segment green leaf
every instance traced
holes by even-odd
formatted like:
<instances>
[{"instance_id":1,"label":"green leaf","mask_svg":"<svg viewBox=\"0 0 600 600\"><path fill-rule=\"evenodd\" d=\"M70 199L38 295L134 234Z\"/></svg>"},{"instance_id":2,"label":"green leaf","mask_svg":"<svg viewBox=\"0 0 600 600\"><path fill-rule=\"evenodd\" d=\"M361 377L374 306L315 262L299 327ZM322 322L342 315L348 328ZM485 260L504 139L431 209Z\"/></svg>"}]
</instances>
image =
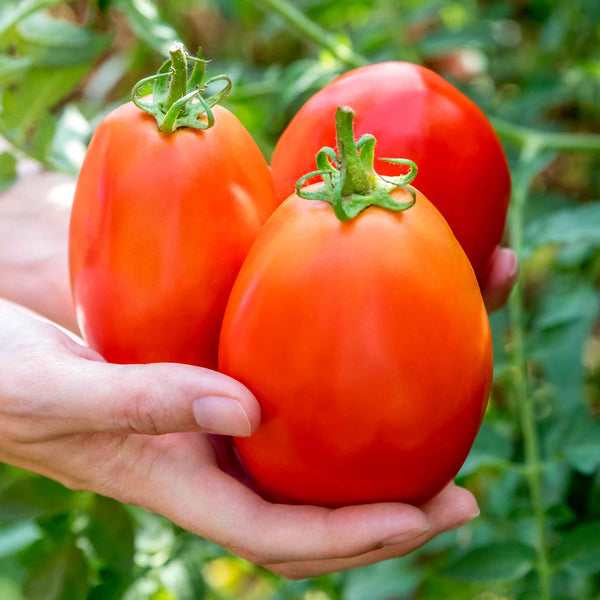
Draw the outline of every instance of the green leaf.
<instances>
[{"instance_id":1,"label":"green leaf","mask_svg":"<svg viewBox=\"0 0 600 600\"><path fill-rule=\"evenodd\" d=\"M490 485L488 502L489 504L489 512L503 520L507 519L514 507L517 488L522 481L522 476L514 470L506 470Z\"/></svg>"},{"instance_id":2,"label":"green leaf","mask_svg":"<svg viewBox=\"0 0 600 600\"><path fill-rule=\"evenodd\" d=\"M412 597L402 598L402 600L408 600L408 598L418 598L418 600L488 600L486 597L480 598L483 591L481 584L470 584L463 582L454 581L436 574L430 574L425 580L418 593L418 597ZM508 599L492 595L489 600L506 600ZM494 591L489 584L486 587L486 591L491 593ZM401 600L394 596L391 596L388 600Z\"/></svg>"},{"instance_id":3,"label":"green leaf","mask_svg":"<svg viewBox=\"0 0 600 600\"><path fill-rule=\"evenodd\" d=\"M181 37L175 29L162 18L156 5L150 0L116 0L114 4L116 6L125 13L129 24L136 34L155 50L164 56L168 56L168 51L171 44L176 41L180 41Z\"/></svg>"},{"instance_id":4,"label":"green leaf","mask_svg":"<svg viewBox=\"0 0 600 600\"><path fill-rule=\"evenodd\" d=\"M45 544L43 540L35 544L28 553L28 575L24 584L23 591L24 600L84 600L89 589L88 576L88 566L84 553L72 543L59 547Z\"/></svg>"},{"instance_id":5,"label":"green leaf","mask_svg":"<svg viewBox=\"0 0 600 600\"><path fill-rule=\"evenodd\" d=\"M497 466L505 464L510 458L512 454L512 442L509 435L488 423L484 423L479 432L472 448L466 461L458 475L460 477L468 476L483 466Z\"/></svg>"},{"instance_id":6,"label":"green leaf","mask_svg":"<svg viewBox=\"0 0 600 600\"><path fill-rule=\"evenodd\" d=\"M325 65L312 59L304 59L295 62L285 70L281 77L282 84L279 88L279 92L274 98L274 107L277 112L286 112L296 105L299 109L299 101L306 99L310 92L314 92L323 87L335 78L339 73L336 63Z\"/></svg>"},{"instance_id":7,"label":"green leaf","mask_svg":"<svg viewBox=\"0 0 600 600\"><path fill-rule=\"evenodd\" d=\"M32 64L30 59L27 57L17 57L0 55L0 86L4 86L13 82L17 81L23 77Z\"/></svg>"},{"instance_id":8,"label":"green leaf","mask_svg":"<svg viewBox=\"0 0 600 600\"><path fill-rule=\"evenodd\" d=\"M0 519L25 520L65 512L70 509L75 498L75 494L60 484L46 478L31 476L16 481L0 491Z\"/></svg>"},{"instance_id":9,"label":"green leaf","mask_svg":"<svg viewBox=\"0 0 600 600\"><path fill-rule=\"evenodd\" d=\"M2 0L2 4L0 4L0 41L9 29L17 24L20 20L37 11L61 2L63 0Z\"/></svg>"},{"instance_id":10,"label":"green leaf","mask_svg":"<svg viewBox=\"0 0 600 600\"><path fill-rule=\"evenodd\" d=\"M582 415L577 419L570 433L569 438L564 447L564 454L569 464L576 470L583 474L590 475L594 473L600 466L600 419L593 420L582 411Z\"/></svg>"},{"instance_id":11,"label":"green leaf","mask_svg":"<svg viewBox=\"0 0 600 600\"><path fill-rule=\"evenodd\" d=\"M343 600L386 600L391 598L412 596L416 591L421 581L421 574L415 569L411 559L402 559L398 560L382 562L374 565L353 570L348 574L343 590Z\"/></svg>"},{"instance_id":12,"label":"green leaf","mask_svg":"<svg viewBox=\"0 0 600 600\"><path fill-rule=\"evenodd\" d=\"M561 278L555 277L555 282L547 295L543 296L541 304L533 324L533 330L531 354L540 362L549 381L554 385L559 399L567 410L572 410L579 405L584 374L582 355L583 344L590 334L592 326L597 317L599 301L597 290L584 280L567 277Z\"/></svg>"},{"instance_id":13,"label":"green leaf","mask_svg":"<svg viewBox=\"0 0 600 600\"><path fill-rule=\"evenodd\" d=\"M10 152L4 152L0 154L0 192L1 192L8 188L13 184L17 177L16 168L16 159Z\"/></svg>"},{"instance_id":14,"label":"green leaf","mask_svg":"<svg viewBox=\"0 0 600 600\"><path fill-rule=\"evenodd\" d=\"M87 143L92 132L90 124L75 105L71 104L66 106L56 124L52 141L49 160L56 169L69 174L77 175L84 159L87 147Z\"/></svg>"},{"instance_id":15,"label":"green leaf","mask_svg":"<svg viewBox=\"0 0 600 600\"><path fill-rule=\"evenodd\" d=\"M533 567L535 552L530 546L514 542L503 543L491 545L474 549L445 569L444 574L449 578L466 582L483 583L503 580L512 581L524 577Z\"/></svg>"},{"instance_id":16,"label":"green leaf","mask_svg":"<svg viewBox=\"0 0 600 600\"><path fill-rule=\"evenodd\" d=\"M600 572L600 521L594 521L580 525L563 535L554 548L553 558L556 563L575 570L580 574L591 575Z\"/></svg>"},{"instance_id":17,"label":"green leaf","mask_svg":"<svg viewBox=\"0 0 600 600\"><path fill-rule=\"evenodd\" d=\"M435 57L440 55L444 55L462 47L484 47L490 43L489 38L489 32L481 28L478 30L468 30L466 29L458 31L437 30L433 34L428 36L419 43L419 50L422 55L430 57Z\"/></svg>"},{"instance_id":18,"label":"green leaf","mask_svg":"<svg viewBox=\"0 0 600 600\"><path fill-rule=\"evenodd\" d=\"M160 569L159 578L166 591L170 592L178 600L201 600L205 597L206 587L201 575L201 565L198 565L194 573L183 560L171 560L169 563Z\"/></svg>"},{"instance_id":19,"label":"green leaf","mask_svg":"<svg viewBox=\"0 0 600 600\"><path fill-rule=\"evenodd\" d=\"M49 110L69 94L89 69L88 64L52 69L37 67L30 69L18 86L5 91L2 97L2 109L0 117L3 127L14 132L15 136L21 141L25 139L31 127L47 114Z\"/></svg>"},{"instance_id":20,"label":"green leaf","mask_svg":"<svg viewBox=\"0 0 600 600\"><path fill-rule=\"evenodd\" d=\"M71 539L73 532L73 514L71 511L67 512L62 511L58 513L45 513L36 519L37 524L47 537L55 543L59 542L60 540Z\"/></svg>"},{"instance_id":21,"label":"green leaf","mask_svg":"<svg viewBox=\"0 0 600 600\"><path fill-rule=\"evenodd\" d=\"M129 577L126 577L121 573L108 569L102 569L99 573L100 582L92 588L89 592L86 600L120 600L123 596L130 584Z\"/></svg>"},{"instance_id":22,"label":"green leaf","mask_svg":"<svg viewBox=\"0 0 600 600\"><path fill-rule=\"evenodd\" d=\"M558 461L546 461L543 476L543 497L544 505L548 507L556 506L566 508L563 503L568 492L568 488L572 475L571 468L562 460Z\"/></svg>"},{"instance_id":23,"label":"green leaf","mask_svg":"<svg viewBox=\"0 0 600 600\"><path fill-rule=\"evenodd\" d=\"M597 248L600 247L600 202L593 202L560 210L536 220L525 229L524 235L528 248L535 248L547 244L586 244Z\"/></svg>"},{"instance_id":24,"label":"green leaf","mask_svg":"<svg viewBox=\"0 0 600 600\"><path fill-rule=\"evenodd\" d=\"M136 551L143 557L149 557L154 555L169 556L173 550L175 543L175 530L173 524L159 516L136 507L130 507L136 521L135 538Z\"/></svg>"},{"instance_id":25,"label":"green leaf","mask_svg":"<svg viewBox=\"0 0 600 600\"><path fill-rule=\"evenodd\" d=\"M49 67L79 65L92 62L106 49L111 40L111 36L89 30L64 20L53 18L44 13L36 13L21 21L16 30L16 47L21 55L25 56L37 66L45 66Z\"/></svg>"},{"instance_id":26,"label":"green leaf","mask_svg":"<svg viewBox=\"0 0 600 600\"><path fill-rule=\"evenodd\" d=\"M90 541L96 553L105 566L115 571L126 574L130 572L133 566L134 546L134 531L133 520L126 507L114 500L100 496L94 496L90 510L90 520L87 532Z\"/></svg>"},{"instance_id":27,"label":"green leaf","mask_svg":"<svg viewBox=\"0 0 600 600\"><path fill-rule=\"evenodd\" d=\"M40 530L32 521L24 521L10 527L0 530L0 559L7 556L14 554L22 550L40 538Z\"/></svg>"}]
</instances>

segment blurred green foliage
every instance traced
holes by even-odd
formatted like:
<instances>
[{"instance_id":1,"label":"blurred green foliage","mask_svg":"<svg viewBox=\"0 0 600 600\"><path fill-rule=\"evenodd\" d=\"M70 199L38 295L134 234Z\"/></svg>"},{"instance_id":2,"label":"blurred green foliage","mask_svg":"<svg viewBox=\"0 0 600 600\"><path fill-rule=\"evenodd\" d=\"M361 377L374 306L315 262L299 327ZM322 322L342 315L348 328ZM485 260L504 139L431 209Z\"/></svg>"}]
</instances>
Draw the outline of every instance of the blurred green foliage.
<instances>
[{"instance_id":1,"label":"blurred green foliage","mask_svg":"<svg viewBox=\"0 0 600 600\"><path fill-rule=\"evenodd\" d=\"M149 513L92 494L71 492L56 483L0 464L0 598L41 600L116 599L365 600L532 600L548 597L558 600L599 600L600 594L600 327L598 322L600 265L600 162L596 144L553 135L552 131L600 133L600 3L596 0L404 0L304 0L293 3L309 19L307 28L282 19L278 0L93 0L0 0L0 132L15 150L0 154L0 191L15 179L15 160L31 155L49 168L76 174L92 130L106 112L127 99L132 83L157 69L172 39L182 39L191 51L200 45L212 60L208 73L229 72L235 88L226 104L239 116L269 158L278 134L308 96L360 60L408 60L431 66L473 98L495 121L510 158L515 189L510 223L511 237L520 254L523 276L508 308L494 315L495 383L485 423L458 480L476 494L483 512L474 523L456 532L444 534L410 557L313 580L288 583ZM550 593L543 589L549 574L552 578ZM539 139L531 128L551 133ZM514 131L508 122L528 126Z\"/></svg>"}]
</instances>

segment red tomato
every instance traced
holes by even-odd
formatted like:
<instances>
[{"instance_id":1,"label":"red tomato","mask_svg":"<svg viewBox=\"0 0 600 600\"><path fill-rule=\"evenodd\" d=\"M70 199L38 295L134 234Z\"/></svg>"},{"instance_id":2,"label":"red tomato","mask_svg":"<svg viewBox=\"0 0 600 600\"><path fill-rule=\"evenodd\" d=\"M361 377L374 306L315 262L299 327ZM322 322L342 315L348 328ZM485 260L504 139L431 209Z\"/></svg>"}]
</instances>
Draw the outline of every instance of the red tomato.
<instances>
[{"instance_id":1,"label":"red tomato","mask_svg":"<svg viewBox=\"0 0 600 600\"><path fill-rule=\"evenodd\" d=\"M343 105L351 106L357 113L356 127L357 136L370 132L377 138L376 157L402 156L415 161L420 168L416 185L443 214L466 253L480 281L484 279L489 267L489 260L503 233L510 194L510 177L505 155L489 121L478 107L454 87L432 71L414 64L399 62L387 62L359 68L343 75L308 100L291 122L277 144L271 163L272 173L280 200L284 200L293 192L295 183L300 176L311 170L316 152L323 146L331 146L335 139L334 114L337 107ZM393 166L381 163L380 173L387 175L398 173Z\"/></svg>"},{"instance_id":2,"label":"red tomato","mask_svg":"<svg viewBox=\"0 0 600 600\"><path fill-rule=\"evenodd\" d=\"M216 369L220 325L230 291L240 267L259 230L278 204L268 167L258 147L236 117L224 108L214 107L215 126L204 131L187 127L171 133L161 133L154 118L129 103L118 108L103 120L95 132L79 178L72 213L70 233L70 261L72 286L79 324L87 342L112 363L182 362Z\"/></svg>"},{"instance_id":3,"label":"red tomato","mask_svg":"<svg viewBox=\"0 0 600 600\"><path fill-rule=\"evenodd\" d=\"M292 196L278 208L263 228L242 267L231 294L222 327L219 355L219 370L245 383L256 395L262 407L262 424L253 437L235 440L245 466L265 496L277 501L335 506L382 501L399 501L420 504L434 496L458 471L472 445L484 413L492 378L492 349L489 323L472 267L443 217L423 195L416 191L416 204L400 213L372 205L350 221L340 222L328 202ZM397 188L390 195L398 203L410 198L408 192Z\"/></svg>"}]
</instances>

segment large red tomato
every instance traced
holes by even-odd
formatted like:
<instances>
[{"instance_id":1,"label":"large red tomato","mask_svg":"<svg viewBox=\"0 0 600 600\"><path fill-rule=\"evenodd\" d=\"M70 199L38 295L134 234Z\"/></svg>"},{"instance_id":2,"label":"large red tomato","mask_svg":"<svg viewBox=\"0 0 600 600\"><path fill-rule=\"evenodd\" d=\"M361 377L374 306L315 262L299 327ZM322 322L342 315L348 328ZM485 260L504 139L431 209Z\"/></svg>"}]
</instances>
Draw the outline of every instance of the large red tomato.
<instances>
[{"instance_id":1,"label":"large red tomato","mask_svg":"<svg viewBox=\"0 0 600 600\"><path fill-rule=\"evenodd\" d=\"M119 107L104 119L95 131L77 185L70 226L70 260L72 287L79 324L87 342L108 360L119 363L170 361L216 368L220 325L231 287L246 255L259 230L278 204L267 164L255 142L234 115L222 107L214 107L214 126L203 130L194 128L194 122L170 133L160 131L153 117L131 103ZM206 115L198 123L206 125Z\"/></svg>"},{"instance_id":2,"label":"large red tomato","mask_svg":"<svg viewBox=\"0 0 600 600\"><path fill-rule=\"evenodd\" d=\"M510 177L506 159L495 132L483 112L468 98L434 72L414 64L399 62L388 62L358 68L343 75L308 100L291 122L277 144L271 163L272 173L280 200L287 198L293 191L296 180L311 169L316 152L323 146L331 146L335 139L334 114L339 105L351 106L357 113L356 126L357 134L372 133L377 139L376 157L402 156L415 161L420 168L416 185L443 214L466 253L480 281L485 277L493 250L500 242L505 223L510 193ZM382 163L380 171L385 175L394 173L393 167Z\"/></svg>"},{"instance_id":3,"label":"large red tomato","mask_svg":"<svg viewBox=\"0 0 600 600\"><path fill-rule=\"evenodd\" d=\"M488 319L472 267L440 212L418 191L415 204L400 213L380 206L411 203L408 190L397 188L363 211L362 196L344 188L350 206L360 213L346 223L339 220L329 202L291 195L275 212L260 233L239 274L230 297L222 327L219 355L219 369L246 384L256 395L262 407L262 425L252 437L235 441L246 468L266 497L279 501L334 506L381 501L402 501L419 504L431 498L457 473L473 442L485 409L492 378L492 347ZM322 186L310 187L301 194L325 197Z\"/></svg>"}]
</instances>

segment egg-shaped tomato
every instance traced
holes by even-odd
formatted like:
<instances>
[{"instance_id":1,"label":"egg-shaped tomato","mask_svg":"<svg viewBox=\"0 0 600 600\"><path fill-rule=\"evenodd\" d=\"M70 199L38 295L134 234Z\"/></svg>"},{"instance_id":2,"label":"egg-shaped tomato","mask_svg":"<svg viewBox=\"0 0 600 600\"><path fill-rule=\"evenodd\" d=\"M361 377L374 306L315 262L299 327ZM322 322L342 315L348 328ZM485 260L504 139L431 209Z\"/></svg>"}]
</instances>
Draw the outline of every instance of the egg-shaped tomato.
<instances>
[{"instance_id":1,"label":"egg-shaped tomato","mask_svg":"<svg viewBox=\"0 0 600 600\"><path fill-rule=\"evenodd\" d=\"M293 191L296 180L311 169L316 152L323 146L330 146L335 140L334 114L339 105L350 105L357 113L356 134L371 133L378 139L376 157L402 156L415 161L419 167L418 188L443 214L466 253L480 282L485 279L495 247L500 243L505 223L510 195L510 175L502 147L489 121L484 114L471 100L433 71L418 65L402 62L387 62L362 67L344 74L309 99L288 125L275 148L271 164L272 173L280 200L287 198ZM381 174L393 174L393 167L381 164Z\"/></svg>"},{"instance_id":2,"label":"egg-shaped tomato","mask_svg":"<svg viewBox=\"0 0 600 600\"><path fill-rule=\"evenodd\" d=\"M175 85L156 90L152 103L125 104L110 113L99 125L92 138L76 187L70 227L70 261L72 288L80 328L87 342L109 361L119 363L178 362L216 368L219 331L228 296L241 264L258 232L278 203L267 163L248 132L231 112L219 106L212 108L206 100L194 102L198 91L197 80L186 89L186 65L182 68L183 84L169 114L167 98ZM169 78L169 67L157 81ZM174 60L182 59L180 47Z\"/></svg>"},{"instance_id":3,"label":"egg-shaped tomato","mask_svg":"<svg viewBox=\"0 0 600 600\"><path fill-rule=\"evenodd\" d=\"M262 406L262 423L255 435L235 442L243 463L265 497L278 501L336 506L383 501L398 501L422 504L442 489L459 470L475 438L485 410L492 377L492 349L489 322L474 272L465 254L442 215L420 192L377 178L368 165L371 140L362 145L360 158L346 159L350 144L339 134L340 170L324 176L325 184L311 186L289 197L267 221L244 263L233 288L223 321L219 354L219 369L242 382L254 392ZM333 154L321 153L321 171L329 171L322 158ZM337 131L344 127L340 116Z\"/></svg>"}]
</instances>

